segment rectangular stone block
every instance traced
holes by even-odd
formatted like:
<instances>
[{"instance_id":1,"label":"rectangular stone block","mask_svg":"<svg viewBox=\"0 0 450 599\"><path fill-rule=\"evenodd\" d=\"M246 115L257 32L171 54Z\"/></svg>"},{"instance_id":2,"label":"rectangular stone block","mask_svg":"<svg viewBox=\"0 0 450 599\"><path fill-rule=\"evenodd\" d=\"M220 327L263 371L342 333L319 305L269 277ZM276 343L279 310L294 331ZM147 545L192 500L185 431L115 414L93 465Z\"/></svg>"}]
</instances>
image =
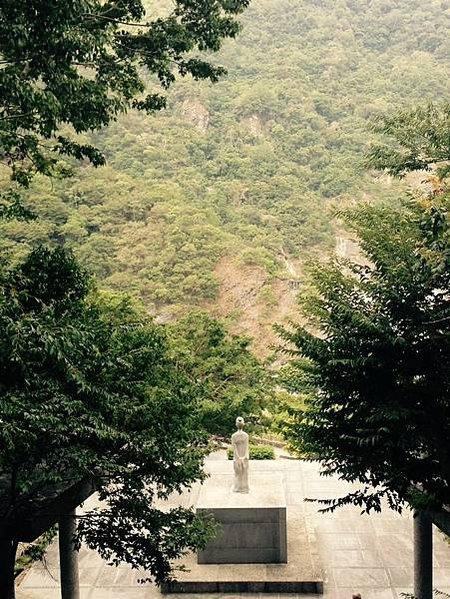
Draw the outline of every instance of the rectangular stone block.
<instances>
[{"instance_id":1,"label":"rectangular stone block","mask_svg":"<svg viewBox=\"0 0 450 599\"><path fill-rule=\"evenodd\" d=\"M201 580L197 581L183 582L176 581L162 585L161 590L163 594L180 593L178 594L197 594L230 593L238 594L245 593L296 594L320 595L323 594L323 581L297 581L293 580L279 581L262 581L258 582L254 581L216 581Z\"/></svg>"},{"instance_id":2,"label":"rectangular stone block","mask_svg":"<svg viewBox=\"0 0 450 599\"><path fill-rule=\"evenodd\" d=\"M238 523L229 522L223 523L218 515L214 513L215 520L220 522L221 526L219 533L216 537L209 542L208 546L210 549L215 548L223 548L224 546L231 549L243 546L250 548L259 548L276 547L280 544L279 533L279 522L260 522L257 527L252 525L253 523L238 522Z\"/></svg>"},{"instance_id":3,"label":"rectangular stone block","mask_svg":"<svg viewBox=\"0 0 450 599\"><path fill-rule=\"evenodd\" d=\"M245 547L239 548L236 547L232 548L207 548L207 550L199 552L198 559L198 564L240 564L244 563L248 564L253 563L284 563L280 557L280 548L276 547L266 548L251 548Z\"/></svg>"},{"instance_id":4,"label":"rectangular stone block","mask_svg":"<svg viewBox=\"0 0 450 599\"><path fill-rule=\"evenodd\" d=\"M257 524L264 523L275 523L279 521L280 517L278 510L287 508L244 508L240 507L230 508L197 507L197 512L214 512L221 523L253 523Z\"/></svg>"},{"instance_id":5,"label":"rectangular stone block","mask_svg":"<svg viewBox=\"0 0 450 599\"><path fill-rule=\"evenodd\" d=\"M200 493L197 509L197 513L210 513L220 526L217 536L210 541L204 550L198 553L198 564L287 563L286 507L283 483L281 476L272 474L250 478L251 487L248 494L232 493L232 476L206 481Z\"/></svg>"}]
</instances>

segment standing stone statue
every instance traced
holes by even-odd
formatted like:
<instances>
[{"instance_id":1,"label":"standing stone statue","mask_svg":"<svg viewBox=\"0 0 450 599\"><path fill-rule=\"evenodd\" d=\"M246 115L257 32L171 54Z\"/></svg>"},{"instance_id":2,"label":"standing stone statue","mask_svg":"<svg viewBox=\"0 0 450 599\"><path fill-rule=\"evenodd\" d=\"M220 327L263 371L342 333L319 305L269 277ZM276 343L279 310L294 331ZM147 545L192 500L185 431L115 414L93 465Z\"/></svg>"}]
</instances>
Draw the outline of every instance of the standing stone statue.
<instances>
[{"instance_id":1,"label":"standing stone statue","mask_svg":"<svg viewBox=\"0 0 450 599\"><path fill-rule=\"evenodd\" d=\"M249 459L249 436L243 429L245 423L243 417L238 417L236 420L237 431L232 435L231 439L233 450L233 458L234 478L233 491L239 493L248 493L249 491L248 479Z\"/></svg>"}]
</instances>

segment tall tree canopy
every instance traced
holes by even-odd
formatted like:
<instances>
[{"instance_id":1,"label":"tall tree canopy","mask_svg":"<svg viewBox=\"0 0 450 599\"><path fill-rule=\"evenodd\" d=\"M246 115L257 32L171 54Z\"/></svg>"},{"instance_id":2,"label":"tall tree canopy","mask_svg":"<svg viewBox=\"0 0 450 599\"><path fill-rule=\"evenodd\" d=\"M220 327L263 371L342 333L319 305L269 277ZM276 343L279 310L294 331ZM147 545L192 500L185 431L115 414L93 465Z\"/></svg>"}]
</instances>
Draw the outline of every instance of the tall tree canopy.
<instances>
[{"instance_id":1,"label":"tall tree canopy","mask_svg":"<svg viewBox=\"0 0 450 599\"><path fill-rule=\"evenodd\" d=\"M273 392L270 377L260 361L252 353L249 347L250 339L242 336L230 335L224 324L205 313L197 311L192 313L170 327L176 353L175 359L179 361L199 387L200 414L203 427L212 435L229 435L234 429L234 423L237 416L244 416L254 422L259 422L263 408L267 405Z\"/></svg>"},{"instance_id":2,"label":"tall tree canopy","mask_svg":"<svg viewBox=\"0 0 450 599\"><path fill-rule=\"evenodd\" d=\"M165 16L147 18L142 0L69 0L62 2L55 0L7 0L0 5L0 154L13 168L13 178L26 186L33 172L49 174L58 168L57 154L86 158L96 165L104 163L102 152L90 144L84 144L71 135L71 131L78 133L96 130L108 125L118 114L132 108L149 112L164 108L165 100L154 84L149 94L144 78L145 72L155 75L163 89L167 89L179 75L191 74L195 79L217 80L225 71L199 57L196 52L219 50L222 38L235 37L240 27L234 18L249 4L249 0L177 0Z\"/></svg>"},{"instance_id":3,"label":"tall tree canopy","mask_svg":"<svg viewBox=\"0 0 450 599\"><path fill-rule=\"evenodd\" d=\"M369 151L367 161L368 165L379 169L383 169L393 176L403 176L407 173L416 170L436 171L439 176L443 178L450 174L450 101L442 104L429 103L425 106L420 106L413 110L405 110L390 116L379 117L373 121L373 130L389 139L384 143L374 144Z\"/></svg>"},{"instance_id":4,"label":"tall tree canopy","mask_svg":"<svg viewBox=\"0 0 450 599\"><path fill-rule=\"evenodd\" d=\"M126 302L112 299L107 301L93 291L90 280L70 255L61 250L37 249L15 268L1 268L0 278L0 525L12 531L8 551L14 554L18 539L13 535L17 525L50 495L88 477L98 489L100 498L106 500L106 508L86 515L80 525L80 536L104 557L145 569L159 582L170 573L169 561L186 549L201 544L209 527L188 510L177 509L161 512L155 506L155 499L187 486L202 476L201 465L205 450L205 438L199 426L196 387L171 358L171 351L163 330ZM0 596L12 596L12 560L3 552L0 556Z\"/></svg>"},{"instance_id":5,"label":"tall tree canopy","mask_svg":"<svg viewBox=\"0 0 450 599\"><path fill-rule=\"evenodd\" d=\"M421 191L398 207L365 205L341 215L358 238L363 255L360 261L333 260L327 265L318 265L312 269L312 291L304 301L304 310L309 319L309 326L296 326L281 333L292 346L295 357L292 364L299 375L293 382L306 394L306 408L294 413L286 431L293 445L324 460L325 473L338 473L344 480L362 482L362 488L336 501L325 502L332 506L353 502L368 509L379 509L382 496L394 508L406 502L416 507L438 508L450 502L450 371L450 195L447 180L432 176L429 180L430 191ZM386 121L386 127L398 142L397 149L377 164L402 174L424 164L424 144L429 148L427 155L444 164L450 159L449 147L444 151L449 129L448 110L428 107ZM419 114L428 115L425 130L418 123Z\"/></svg>"}]
</instances>

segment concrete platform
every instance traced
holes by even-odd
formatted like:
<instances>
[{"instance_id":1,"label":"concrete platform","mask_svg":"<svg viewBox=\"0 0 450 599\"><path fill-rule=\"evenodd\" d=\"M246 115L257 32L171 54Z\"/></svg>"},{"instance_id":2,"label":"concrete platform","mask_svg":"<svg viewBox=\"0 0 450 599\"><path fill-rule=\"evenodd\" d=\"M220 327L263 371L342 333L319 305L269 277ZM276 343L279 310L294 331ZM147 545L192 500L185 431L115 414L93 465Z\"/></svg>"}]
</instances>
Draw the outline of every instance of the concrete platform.
<instances>
[{"instance_id":1,"label":"concrete platform","mask_svg":"<svg viewBox=\"0 0 450 599\"><path fill-rule=\"evenodd\" d=\"M201 510L212 510L219 505L225 506L225 513L217 517L233 518L231 529L225 531L225 538L218 538L218 553L214 553L216 546L213 541L211 549L214 555L222 557L223 543L233 543L238 517L254 518L254 523L247 522L245 543L259 551L263 550L264 543L271 542L273 546L266 548L265 557L273 558L275 552L281 554L286 563L245 563L237 561L233 563L198 563L194 553L180 561L188 570L177 573L177 581L166 585L161 589L165 593L265 593L320 594L323 590L323 572L320 562L314 527L306 521L304 506L292 501L292 495L288 492L285 462L250 462L250 494L236 494L231 491L232 484L231 463L225 460L208 462L210 477L199 490L194 506ZM274 548L275 540L269 541L269 530L260 532L263 517L273 518L270 534L275 530L280 550ZM234 517L228 510L238 510ZM287 525L284 529L284 515ZM257 515L259 508L261 515Z\"/></svg>"},{"instance_id":2,"label":"concrete platform","mask_svg":"<svg viewBox=\"0 0 450 599\"><path fill-rule=\"evenodd\" d=\"M215 475L205 481L201 488L196 509L197 513L211 514L220 526L217 536L209 542L205 549L198 553L198 564L216 564L287 563L286 504L284 484L281 475L274 473L268 473L264 475L256 474L251 477L252 485L248 494L232 492L233 474Z\"/></svg>"}]
</instances>

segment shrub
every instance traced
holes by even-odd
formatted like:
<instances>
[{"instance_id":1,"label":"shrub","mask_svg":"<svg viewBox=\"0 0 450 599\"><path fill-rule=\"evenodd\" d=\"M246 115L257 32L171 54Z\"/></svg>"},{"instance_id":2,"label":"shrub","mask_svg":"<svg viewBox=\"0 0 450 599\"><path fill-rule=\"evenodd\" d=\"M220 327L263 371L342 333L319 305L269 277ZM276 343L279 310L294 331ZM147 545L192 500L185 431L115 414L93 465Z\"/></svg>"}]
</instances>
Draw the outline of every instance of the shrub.
<instances>
[{"instance_id":1,"label":"shrub","mask_svg":"<svg viewBox=\"0 0 450 599\"><path fill-rule=\"evenodd\" d=\"M254 445L250 444L249 451L249 455L251 460L271 460L275 459L274 448L269 445ZM228 459L231 460L233 459L233 449L228 447L227 453Z\"/></svg>"},{"instance_id":2,"label":"shrub","mask_svg":"<svg viewBox=\"0 0 450 599\"><path fill-rule=\"evenodd\" d=\"M275 459L274 448L270 445L250 445L250 459L259 460L271 460Z\"/></svg>"}]
</instances>

